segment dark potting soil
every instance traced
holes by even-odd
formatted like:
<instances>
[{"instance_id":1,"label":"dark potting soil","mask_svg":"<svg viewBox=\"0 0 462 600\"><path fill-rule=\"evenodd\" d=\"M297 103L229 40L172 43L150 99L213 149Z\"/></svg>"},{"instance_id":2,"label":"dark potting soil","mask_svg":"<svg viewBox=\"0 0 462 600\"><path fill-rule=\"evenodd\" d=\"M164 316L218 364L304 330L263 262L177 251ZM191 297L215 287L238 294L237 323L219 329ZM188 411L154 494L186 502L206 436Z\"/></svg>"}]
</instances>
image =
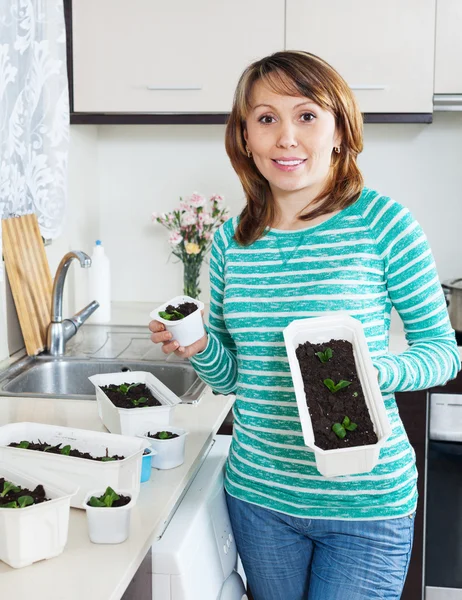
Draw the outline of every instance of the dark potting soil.
<instances>
[{"instance_id":1,"label":"dark potting soil","mask_svg":"<svg viewBox=\"0 0 462 600\"><path fill-rule=\"evenodd\" d=\"M373 444L377 442L377 437L367 407L355 364L352 344L345 340L331 340L327 343L315 344L308 342L300 344L296 350L296 355L300 365L309 412L311 417L316 445L325 450ZM341 423L346 415L358 427L353 431L346 431L346 436L341 440L332 430L332 424ZM349 386L332 393L322 381L330 378L336 385L342 380L353 382ZM332 349L332 358L323 364L315 353L324 351L328 348Z\"/></svg>"},{"instance_id":2,"label":"dark potting soil","mask_svg":"<svg viewBox=\"0 0 462 600\"><path fill-rule=\"evenodd\" d=\"M118 494L119 495L119 499L114 501L111 507L105 507L108 508L114 508L123 506L127 504L131 501L131 497ZM87 505L90 505L90 499L87 503ZM98 499L102 499L102 496L99 496Z\"/></svg>"},{"instance_id":3,"label":"dark potting soil","mask_svg":"<svg viewBox=\"0 0 462 600\"><path fill-rule=\"evenodd\" d=\"M166 433L170 436L167 438L163 438L159 437L159 436L161 432L160 431L154 434L150 433L147 433L147 437L153 438L154 439L158 439L162 440L171 439L178 437L179 437L179 435L175 433L169 432L171 431L166 431Z\"/></svg>"},{"instance_id":4,"label":"dark potting soil","mask_svg":"<svg viewBox=\"0 0 462 600\"><path fill-rule=\"evenodd\" d=\"M83 458L96 461L105 462L116 460L122 460L126 457L117 455L109 456L108 453L108 448L106 448L106 456L102 457L93 457L89 452L82 452L76 449L71 448L69 452L62 452L63 449L67 447L62 444L58 444L53 446L44 442L43 444L39 439L38 443L30 442L29 441L26 449L22 444L26 441L17 442L13 442L8 445L11 447L20 448L31 450L46 452L52 454L65 455L79 458Z\"/></svg>"},{"instance_id":5,"label":"dark potting soil","mask_svg":"<svg viewBox=\"0 0 462 600\"><path fill-rule=\"evenodd\" d=\"M34 499L34 504L39 504L49 500L46 496L45 491L42 485L38 485L34 490L30 490L27 488L22 488L19 486L15 486L20 488L19 491L10 490L6 495L2 497L1 494L3 491L5 482L10 480L6 480L0 476L0 508L5 505L15 501L17 502L20 497L25 496L30 496ZM14 481L10 482L14 484Z\"/></svg>"},{"instance_id":6,"label":"dark potting soil","mask_svg":"<svg viewBox=\"0 0 462 600\"><path fill-rule=\"evenodd\" d=\"M174 316L169 320L173 321L180 320L180 317L173 315L174 311L181 313L183 317L187 317L198 309L198 307L195 303L189 302L184 302L175 307L172 305L168 305L164 311Z\"/></svg>"},{"instance_id":7,"label":"dark potting soil","mask_svg":"<svg viewBox=\"0 0 462 600\"><path fill-rule=\"evenodd\" d=\"M127 383L124 383L125 386L133 386L125 393L120 390L120 385L111 384L107 386L101 386L101 388L115 406L119 408L139 408L146 407L161 406L162 404L158 399L154 397L148 387L144 384L140 383L135 385ZM147 397L146 401L139 402L139 400Z\"/></svg>"}]
</instances>

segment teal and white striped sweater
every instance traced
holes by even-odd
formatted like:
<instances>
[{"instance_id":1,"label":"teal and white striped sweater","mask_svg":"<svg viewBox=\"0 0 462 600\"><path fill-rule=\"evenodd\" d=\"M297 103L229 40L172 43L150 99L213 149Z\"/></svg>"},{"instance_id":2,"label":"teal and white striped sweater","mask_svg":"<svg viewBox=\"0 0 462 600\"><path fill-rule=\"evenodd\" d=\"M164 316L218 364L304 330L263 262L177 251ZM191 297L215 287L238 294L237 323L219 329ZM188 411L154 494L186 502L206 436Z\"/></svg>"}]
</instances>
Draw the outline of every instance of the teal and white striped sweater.
<instances>
[{"instance_id":1,"label":"teal and white striped sweater","mask_svg":"<svg viewBox=\"0 0 462 600\"><path fill-rule=\"evenodd\" d=\"M455 377L460 367L459 355L430 248L421 228L406 208L389 198L365 188L357 202L317 226L295 231L272 230L250 246L241 248L233 238L237 218L228 221L215 233L210 263L211 297L208 345L204 351L190 359L199 376L217 393L235 394L233 439L227 464L225 486L230 494L245 501L298 517L345 519L378 519L404 516L414 511L417 499L415 455L402 424L393 392L415 390L442 384ZM373 362L379 372L379 382L392 427L392 434L380 454L378 465L372 472L361 475L324 478L316 469L314 455L304 444L282 331L294 319L320 316L336 310L346 310L363 324ZM390 314L393 305L403 321L409 348L399 356L388 353Z\"/></svg>"}]
</instances>

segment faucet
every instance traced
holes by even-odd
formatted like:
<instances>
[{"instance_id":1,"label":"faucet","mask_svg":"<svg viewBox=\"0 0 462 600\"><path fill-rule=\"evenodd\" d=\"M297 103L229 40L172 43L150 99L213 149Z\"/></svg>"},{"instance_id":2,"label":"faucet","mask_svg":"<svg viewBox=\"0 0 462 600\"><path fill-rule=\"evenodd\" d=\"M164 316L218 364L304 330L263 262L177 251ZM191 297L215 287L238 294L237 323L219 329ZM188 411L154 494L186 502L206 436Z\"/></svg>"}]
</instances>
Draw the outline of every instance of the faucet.
<instances>
[{"instance_id":1,"label":"faucet","mask_svg":"<svg viewBox=\"0 0 462 600\"><path fill-rule=\"evenodd\" d=\"M52 298L51 321L47 333L47 351L50 355L57 356L61 356L64 354L66 342L75 335L80 326L84 323L99 306L98 301L93 301L71 318L63 320L62 315L63 293L64 284L68 269L73 259L79 260L82 268L87 268L91 266L91 258L85 253L81 251L69 251L62 259L57 269L53 286Z\"/></svg>"}]
</instances>

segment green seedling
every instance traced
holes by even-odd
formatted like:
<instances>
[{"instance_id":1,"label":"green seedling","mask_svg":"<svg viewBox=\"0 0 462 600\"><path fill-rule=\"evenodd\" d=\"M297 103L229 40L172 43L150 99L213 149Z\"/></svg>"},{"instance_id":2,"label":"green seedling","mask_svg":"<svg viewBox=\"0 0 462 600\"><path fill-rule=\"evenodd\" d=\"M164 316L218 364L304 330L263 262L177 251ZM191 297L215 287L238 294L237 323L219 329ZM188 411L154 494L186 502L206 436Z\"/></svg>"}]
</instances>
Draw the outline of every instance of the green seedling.
<instances>
[{"instance_id":1,"label":"green seedling","mask_svg":"<svg viewBox=\"0 0 462 600\"><path fill-rule=\"evenodd\" d=\"M170 313L165 311L161 311L158 313L160 317L166 320L172 320L172 317L176 317L179 319L183 319L184 315L178 311L174 310Z\"/></svg>"},{"instance_id":2,"label":"green seedling","mask_svg":"<svg viewBox=\"0 0 462 600\"><path fill-rule=\"evenodd\" d=\"M122 384L117 388L121 393L126 394L128 393L130 389L138 385L137 383L134 383L129 385L125 384Z\"/></svg>"},{"instance_id":3,"label":"green seedling","mask_svg":"<svg viewBox=\"0 0 462 600\"><path fill-rule=\"evenodd\" d=\"M24 495L26 496L20 496L18 499L19 508L23 508L30 505L34 504L34 498L28 495Z\"/></svg>"},{"instance_id":4,"label":"green seedling","mask_svg":"<svg viewBox=\"0 0 462 600\"><path fill-rule=\"evenodd\" d=\"M351 421L348 416L345 416L341 424L339 423L334 423L332 426L332 431L336 434L339 439L344 439L346 435L346 431L353 431L357 428L357 424L352 422Z\"/></svg>"},{"instance_id":5,"label":"green seedling","mask_svg":"<svg viewBox=\"0 0 462 600\"><path fill-rule=\"evenodd\" d=\"M133 405L134 406L136 407L146 403L147 401L148 403L148 398L146 397L142 397L138 399L132 399L131 401Z\"/></svg>"},{"instance_id":6,"label":"green seedling","mask_svg":"<svg viewBox=\"0 0 462 600\"><path fill-rule=\"evenodd\" d=\"M332 357L333 356L333 352L331 348L329 347L324 350L324 351L314 353L316 354L316 355L323 364L328 362Z\"/></svg>"},{"instance_id":7,"label":"green seedling","mask_svg":"<svg viewBox=\"0 0 462 600\"><path fill-rule=\"evenodd\" d=\"M13 501L11 502L1 506L1 508L18 508L18 505L16 501Z\"/></svg>"},{"instance_id":8,"label":"green seedling","mask_svg":"<svg viewBox=\"0 0 462 600\"><path fill-rule=\"evenodd\" d=\"M358 397L358 392L354 392L353 395L353 397Z\"/></svg>"},{"instance_id":9,"label":"green seedling","mask_svg":"<svg viewBox=\"0 0 462 600\"><path fill-rule=\"evenodd\" d=\"M100 460L103 462L115 461L116 459L116 458L109 456L108 446L107 448L106 446L106 455Z\"/></svg>"},{"instance_id":10,"label":"green seedling","mask_svg":"<svg viewBox=\"0 0 462 600\"><path fill-rule=\"evenodd\" d=\"M346 380L340 380L339 383L335 384L333 380L329 379L324 379L323 382L328 389L333 393L335 393L340 390L349 386L353 382L344 381Z\"/></svg>"},{"instance_id":11,"label":"green seedling","mask_svg":"<svg viewBox=\"0 0 462 600\"><path fill-rule=\"evenodd\" d=\"M90 506L97 507L112 507L114 502L120 498L115 491L111 487L107 487L104 494L98 498L94 496L91 497L88 503Z\"/></svg>"},{"instance_id":12,"label":"green seedling","mask_svg":"<svg viewBox=\"0 0 462 600\"><path fill-rule=\"evenodd\" d=\"M11 491L16 492L20 491L21 488L17 486L11 482L5 481L4 483L3 490L0 494L0 497L4 497Z\"/></svg>"},{"instance_id":13,"label":"green seedling","mask_svg":"<svg viewBox=\"0 0 462 600\"><path fill-rule=\"evenodd\" d=\"M69 456L71 451L71 446L69 445L65 445L60 451L61 454Z\"/></svg>"},{"instance_id":14,"label":"green seedling","mask_svg":"<svg viewBox=\"0 0 462 600\"><path fill-rule=\"evenodd\" d=\"M47 446L44 446L46 447L42 450L45 452L53 448L53 446L51 445Z\"/></svg>"},{"instance_id":15,"label":"green seedling","mask_svg":"<svg viewBox=\"0 0 462 600\"><path fill-rule=\"evenodd\" d=\"M29 447L30 443L31 442L25 441L21 441L18 446L18 448L28 449L27 448Z\"/></svg>"},{"instance_id":16,"label":"green seedling","mask_svg":"<svg viewBox=\"0 0 462 600\"><path fill-rule=\"evenodd\" d=\"M159 440L160 439L167 439L171 437L171 433L170 435L167 431L162 431L158 433Z\"/></svg>"}]
</instances>

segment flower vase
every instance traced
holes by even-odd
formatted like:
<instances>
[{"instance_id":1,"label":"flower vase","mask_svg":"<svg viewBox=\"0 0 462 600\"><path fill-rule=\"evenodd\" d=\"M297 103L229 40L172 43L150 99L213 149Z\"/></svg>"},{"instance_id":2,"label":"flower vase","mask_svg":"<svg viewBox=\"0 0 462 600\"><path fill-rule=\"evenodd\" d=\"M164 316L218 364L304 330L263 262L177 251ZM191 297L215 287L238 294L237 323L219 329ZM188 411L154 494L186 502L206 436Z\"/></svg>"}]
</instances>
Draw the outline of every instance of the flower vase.
<instances>
[{"instance_id":1,"label":"flower vase","mask_svg":"<svg viewBox=\"0 0 462 600\"><path fill-rule=\"evenodd\" d=\"M192 298L197 299L201 291L199 287L199 281L202 262L202 256L198 254L193 255L189 255L184 262L183 287L183 293Z\"/></svg>"}]
</instances>

